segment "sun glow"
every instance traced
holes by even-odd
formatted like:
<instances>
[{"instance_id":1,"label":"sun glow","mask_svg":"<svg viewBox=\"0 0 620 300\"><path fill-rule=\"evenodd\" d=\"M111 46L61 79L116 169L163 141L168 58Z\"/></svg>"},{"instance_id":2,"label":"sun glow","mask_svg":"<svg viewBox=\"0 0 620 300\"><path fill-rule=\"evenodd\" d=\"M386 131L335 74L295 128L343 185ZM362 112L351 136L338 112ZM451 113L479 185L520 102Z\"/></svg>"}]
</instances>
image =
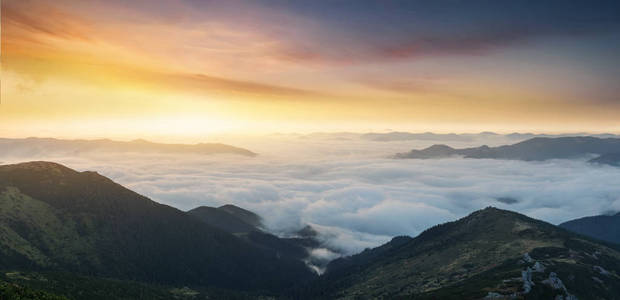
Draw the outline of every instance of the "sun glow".
<instances>
[{"instance_id":1,"label":"sun glow","mask_svg":"<svg viewBox=\"0 0 620 300\"><path fill-rule=\"evenodd\" d=\"M448 132L496 131L505 132L524 130L547 131L619 131L616 68L610 64L617 45L594 35L546 42L542 39L514 48L518 41L495 40L497 33L482 31L480 40L475 38L455 43L472 32L454 32L428 39L420 28L409 28L381 41L354 28L349 32L327 28L322 20L252 3L214 4L196 9L183 1L166 2L166 11L134 10L141 4L121 5L113 1L88 4L65 0L52 1L2 1L2 84L0 114L4 136L56 134L68 137L81 137L130 135L153 136L166 134L170 138L232 132L254 133L307 131L362 131L383 129ZM248 16L236 14L241 10L254 12Z\"/></svg>"}]
</instances>

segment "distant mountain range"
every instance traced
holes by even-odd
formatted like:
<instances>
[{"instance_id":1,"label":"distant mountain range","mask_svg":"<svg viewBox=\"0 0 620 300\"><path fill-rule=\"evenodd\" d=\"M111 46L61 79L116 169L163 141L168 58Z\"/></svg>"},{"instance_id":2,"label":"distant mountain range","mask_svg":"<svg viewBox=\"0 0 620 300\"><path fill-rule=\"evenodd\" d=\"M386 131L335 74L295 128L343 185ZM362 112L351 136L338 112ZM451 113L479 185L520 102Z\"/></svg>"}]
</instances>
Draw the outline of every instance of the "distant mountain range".
<instances>
[{"instance_id":1,"label":"distant mountain range","mask_svg":"<svg viewBox=\"0 0 620 300\"><path fill-rule=\"evenodd\" d=\"M247 156L255 156L255 153L246 149L236 147L224 144L216 143L182 144L169 144L149 142L145 140L121 141L115 141L106 139L92 140L68 140L48 138L36 138L14 139L0 138L0 155L12 155L20 157L30 157L43 154L47 155L52 154L77 155L95 152L112 153L126 153L130 152L141 153L179 153L207 155L212 154L221 154L225 153L242 155Z\"/></svg>"},{"instance_id":2,"label":"distant mountain range","mask_svg":"<svg viewBox=\"0 0 620 300\"><path fill-rule=\"evenodd\" d=\"M514 141L529 139L538 137L553 138L575 136L589 136L601 138L620 138L620 136L612 134L589 134L585 133L563 134L556 135L546 134L522 133L499 134L492 132L470 133L461 134L451 133L444 134L428 132L420 133L400 132L377 133L367 133L359 135L362 139L381 142L418 140L441 141L451 142L462 141L473 141L479 138L497 137L502 136Z\"/></svg>"},{"instance_id":3,"label":"distant mountain range","mask_svg":"<svg viewBox=\"0 0 620 300\"><path fill-rule=\"evenodd\" d=\"M559 226L568 230L581 234L605 241L620 244L620 213L609 215L603 215L586 217L577 219L562 223Z\"/></svg>"},{"instance_id":4,"label":"distant mountain range","mask_svg":"<svg viewBox=\"0 0 620 300\"><path fill-rule=\"evenodd\" d=\"M396 154L394 158L405 159L423 159L444 158L454 156L461 156L468 158L509 159L513 160L536 161L551 159L562 159L583 157L587 155L600 155L593 162L607 163L616 156L609 153L620 153L620 139L616 138L576 137L544 138L538 137L514 144L496 147L483 146L472 148L455 149L446 145L434 145L425 149Z\"/></svg>"},{"instance_id":5,"label":"distant mountain range","mask_svg":"<svg viewBox=\"0 0 620 300\"><path fill-rule=\"evenodd\" d=\"M365 140L378 141L383 142L396 141L419 140L430 140L435 141L439 140L452 141L473 141L474 136L467 134L456 134L452 133L448 134L438 134L430 132L420 133L398 132L390 132L388 133L370 133L362 134L361 138Z\"/></svg>"},{"instance_id":6,"label":"distant mountain range","mask_svg":"<svg viewBox=\"0 0 620 300\"><path fill-rule=\"evenodd\" d=\"M506 134L492 132L466 133L449 133L415 132L389 131L387 132L367 132L363 133L353 132L317 132L305 134L297 133L277 133L268 135L267 137L274 138L285 138L309 140L314 139L320 140L343 141L351 141L362 140L376 142L392 142L415 141L430 141L442 143L470 143L478 141L483 141L495 144L499 143L516 142L538 137L553 138L577 136L589 136L601 138L620 138L620 135L608 133L595 134L582 132L558 134L520 133L517 132Z\"/></svg>"},{"instance_id":7,"label":"distant mountain range","mask_svg":"<svg viewBox=\"0 0 620 300\"><path fill-rule=\"evenodd\" d=\"M620 246L584 236L513 212L491 208L478 211L462 219L433 227L416 237L396 237L386 244L349 257L339 258L328 264L325 274L319 276L306 266L308 249L320 246L311 227L304 228L294 238L281 238L264 231L261 217L247 210L231 205L219 207L200 207L187 212L156 203L117 184L94 172L78 172L51 162L31 162L12 165L0 165L0 299L179 299L480 299L484 298L507 299L613 299L620 294Z\"/></svg>"}]
</instances>

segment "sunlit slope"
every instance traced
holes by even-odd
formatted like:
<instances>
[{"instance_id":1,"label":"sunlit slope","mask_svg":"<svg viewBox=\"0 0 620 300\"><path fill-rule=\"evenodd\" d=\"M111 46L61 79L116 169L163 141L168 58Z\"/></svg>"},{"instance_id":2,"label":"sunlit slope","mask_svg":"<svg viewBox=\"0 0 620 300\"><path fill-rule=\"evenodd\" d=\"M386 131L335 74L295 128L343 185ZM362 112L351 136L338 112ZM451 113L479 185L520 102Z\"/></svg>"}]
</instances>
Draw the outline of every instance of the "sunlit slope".
<instances>
[{"instance_id":1,"label":"sunlit slope","mask_svg":"<svg viewBox=\"0 0 620 300\"><path fill-rule=\"evenodd\" d=\"M383 246L351 257L336 260L329 265L327 275L314 285L310 293L314 297L320 296L346 299L395 298L409 298L414 295L421 298L442 299L481 299L491 293L525 299L552 298L559 295L566 297L572 294L580 299L612 299L620 293L620 253L614 246L601 244L547 223L512 212L491 208L475 212L460 220L433 227L413 239L398 238ZM550 286L549 279L558 277L564 288ZM529 274L525 283L522 276L524 271Z\"/></svg>"}]
</instances>

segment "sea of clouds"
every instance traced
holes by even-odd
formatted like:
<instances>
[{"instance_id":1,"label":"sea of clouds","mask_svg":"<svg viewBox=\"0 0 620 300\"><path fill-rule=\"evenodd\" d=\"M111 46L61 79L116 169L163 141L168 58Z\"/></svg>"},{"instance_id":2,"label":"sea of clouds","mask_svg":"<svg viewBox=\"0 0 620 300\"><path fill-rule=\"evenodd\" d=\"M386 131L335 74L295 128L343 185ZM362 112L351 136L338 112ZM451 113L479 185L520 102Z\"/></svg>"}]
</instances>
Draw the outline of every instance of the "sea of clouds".
<instances>
[{"instance_id":1,"label":"sea of clouds","mask_svg":"<svg viewBox=\"0 0 620 300\"><path fill-rule=\"evenodd\" d=\"M78 170L94 170L135 191L162 203L184 210L203 205L218 206L231 203L262 215L269 230L280 235L288 235L308 224L316 228L327 247L347 255L381 244L398 235L414 236L431 226L460 218L476 210L489 206L512 210L556 224L575 218L620 210L620 168L588 164L587 158L572 160L554 160L539 162L456 158L425 160L397 160L389 158L393 154L427 146L437 141L370 141L347 135L329 135L305 136L287 135L237 141L233 144L260 153L257 157L230 155L170 155L119 153L114 154L92 153L75 156L54 156L52 151L29 157L0 157L4 163L34 160L55 161ZM485 140L441 141L455 147L503 144L510 141L494 138ZM320 258L331 259L338 255L325 249L314 249L313 254Z\"/></svg>"}]
</instances>

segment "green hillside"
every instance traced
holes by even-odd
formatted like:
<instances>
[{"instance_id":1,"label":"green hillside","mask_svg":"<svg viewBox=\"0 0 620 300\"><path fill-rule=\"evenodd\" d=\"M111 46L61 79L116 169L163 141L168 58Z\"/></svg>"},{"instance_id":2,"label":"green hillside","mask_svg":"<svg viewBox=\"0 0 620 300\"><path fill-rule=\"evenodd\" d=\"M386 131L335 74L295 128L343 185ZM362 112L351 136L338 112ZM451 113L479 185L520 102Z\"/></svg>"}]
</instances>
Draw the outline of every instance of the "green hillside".
<instances>
[{"instance_id":1,"label":"green hillside","mask_svg":"<svg viewBox=\"0 0 620 300\"><path fill-rule=\"evenodd\" d=\"M408 298L435 299L479 299L489 296L523 299L533 299L576 296L580 299L613 299L620 294L620 253L616 247L599 243L566 231L553 225L512 212L491 208L476 212L460 220L433 227L413 239L402 238L394 240L382 247L349 257L336 260L329 265L327 274L309 287L294 296L301 298L380 299ZM550 278L558 278L562 282L562 288L550 286ZM531 284L530 292L524 287L523 272L530 274L527 278Z\"/></svg>"},{"instance_id":2,"label":"green hillside","mask_svg":"<svg viewBox=\"0 0 620 300\"><path fill-rule=\"evenodd\" d=\"M54 163L42 162L33 162L20 164L0 166L0 254L4 257L0 261L0 268L5 269L66 271L78 274L101 276L147 282L209 286L241 290L263 290L276 292L316 276L300 261L279 256L276 251L263 247L258 247L229 233L208 225L174 208L156 203L145 197L135 193L94 172L78 172Z\"/></svg>"}]
</instances>

